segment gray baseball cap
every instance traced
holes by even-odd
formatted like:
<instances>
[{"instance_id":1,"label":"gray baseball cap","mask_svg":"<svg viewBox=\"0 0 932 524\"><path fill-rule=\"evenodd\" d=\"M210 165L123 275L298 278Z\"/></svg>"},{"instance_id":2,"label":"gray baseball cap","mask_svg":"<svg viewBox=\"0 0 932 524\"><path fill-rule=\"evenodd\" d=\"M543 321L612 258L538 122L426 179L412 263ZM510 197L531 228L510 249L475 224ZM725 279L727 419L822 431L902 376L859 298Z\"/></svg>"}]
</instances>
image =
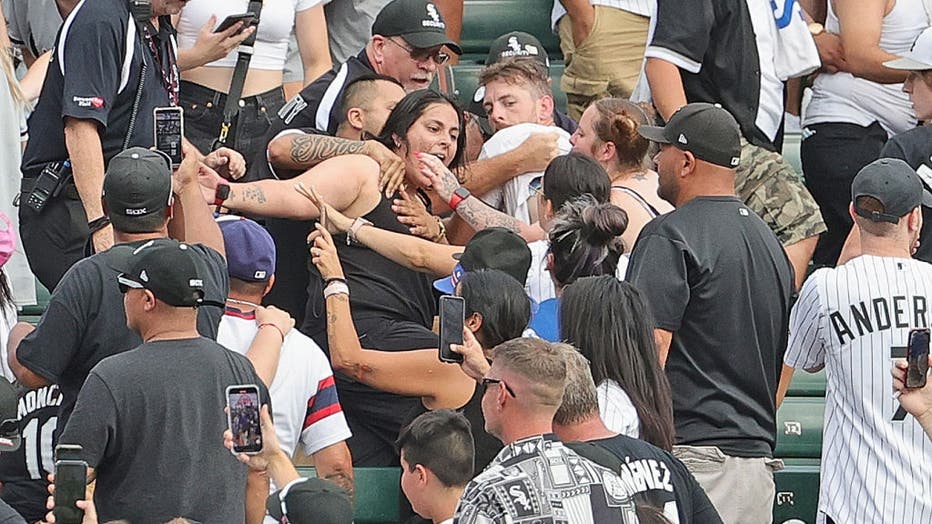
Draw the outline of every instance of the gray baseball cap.
<instances>
[{"instance_id":1,"label":"gray baseball cap","mask_svg":"<svg viewBox=\"0 0 932 524\"><path fill-rule=\"evenodd\" d=\"M876 222L898 223L899 219L920 205L932 208L932 194L926 191L917 173L902 159L885 158L874 161L860 170L852 183L851 196L857 216ZM879 201L883 207L883 211L869 210L858 205L858 197L869 196Z\"/></svg>"}]
</instances>

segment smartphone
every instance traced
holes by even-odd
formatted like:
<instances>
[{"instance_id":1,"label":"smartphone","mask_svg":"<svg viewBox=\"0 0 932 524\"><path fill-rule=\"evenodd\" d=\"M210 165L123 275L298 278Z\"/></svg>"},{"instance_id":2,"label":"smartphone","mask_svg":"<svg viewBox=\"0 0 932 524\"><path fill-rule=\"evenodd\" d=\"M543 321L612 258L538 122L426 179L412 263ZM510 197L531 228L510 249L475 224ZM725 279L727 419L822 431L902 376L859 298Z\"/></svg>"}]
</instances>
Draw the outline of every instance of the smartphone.
<instances>
[{"instance_id":1,"label":"smartphone","mask_svg":"<svg viewBox=\"0 0 932 524\"><path fill-rule=\"evenodd\" d=\"M228 411L229 426L234 438L233 452L252 454L258 453L262 448L262 439L260 417L259 411L260 407L259 388L255 385L234 385L228 387L226 391Z\"/></svg>"},{"instance_id":2,"label":"smartphone","mask_svg":"<svg viewBox=\"0 0 932 524\"><path fill-rule=\"evenodd\" d=\"M184 128L183 121L183 108L179 107L158 107L153 110L155 123L155 143L156 149L168 155L171 160L173 170L177 168L182 161L182 140Z\"/></svg>"},{"instance_id":3,"label":"smartphone","mask_svg":"<svg viewBox=\"0 0 932 524\"><path fill-rule=\"evenodd\" d=\"M439 315L440 319L439 340L439 357L441 361L446 362L459 363L463 362L463 356L455 352L450 348L451 344L463 345L463 337L465 306L465 300L461 297L446 295L439 298Z\"/></svg>"},{"instance_id":4,"label":"smartphone","mask_svg":"<svg viewBox=\"0 0 932 524\"><path fill-rule=\"evenodd\" d=\"M906 380L906 387L911 388L923 388L926 384L929 365L928 360L930 348L930 330L927 328L919 328L910 330L907 351L907 358L908 364Z\"/></svg>"},{"instance_id":5,"label":"smartphone","mask_svg":"<svg viewBox=\"0 0 932 524\"><path fill-rule=\"evenodd\" d=\"M217 27L214 31L214 33L219 33L225 31L234 25L240 22L244 22L243 29L255 24L256 20L255 14L251 12L247 12L242 14L231 15L225 18Z\"/></svg>"},{"instance_id":6,"label":"smartphone","mask_svg":"<svg viewBox=\"0 0 932 524\"><path fill-rule=\"evenodd\" d=\"M82 458L82 447L77 445L62 445L55 447L55 481L54 504L53 512L57 523L68 524L82 524L84 516L84 511L76 506L76 502L86 498L86 488L87 464Z\"/></svg>"}]
</instances>

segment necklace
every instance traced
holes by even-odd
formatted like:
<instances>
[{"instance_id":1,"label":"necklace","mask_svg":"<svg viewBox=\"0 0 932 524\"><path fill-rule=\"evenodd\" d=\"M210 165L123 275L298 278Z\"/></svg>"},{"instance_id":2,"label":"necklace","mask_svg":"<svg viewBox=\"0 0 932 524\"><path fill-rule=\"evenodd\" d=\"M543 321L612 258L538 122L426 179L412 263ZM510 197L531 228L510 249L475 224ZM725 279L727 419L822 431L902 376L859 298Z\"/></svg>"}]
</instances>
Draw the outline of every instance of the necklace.
<instances>
[{"instance_id":1,"label":"necklace","mask_svg":"<svg viewBox=\"0 0 932 524\"><path fill-rule=\"evenodd\" d=\"M250 306L257 309L263 307L260 305L255 303L231 298L227 298L227 302L243 305Z\"/></svg>"}]
</instances>

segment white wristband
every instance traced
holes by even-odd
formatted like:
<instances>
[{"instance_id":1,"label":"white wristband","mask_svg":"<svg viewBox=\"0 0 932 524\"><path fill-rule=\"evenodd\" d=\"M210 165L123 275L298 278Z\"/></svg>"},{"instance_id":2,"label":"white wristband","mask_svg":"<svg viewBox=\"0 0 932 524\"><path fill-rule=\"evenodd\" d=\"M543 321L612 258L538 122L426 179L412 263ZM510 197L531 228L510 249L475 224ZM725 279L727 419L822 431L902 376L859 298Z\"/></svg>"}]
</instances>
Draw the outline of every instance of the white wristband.
<instances>
[{"instance_id":1,"label":"white wristband","mask_svg":"<svg viewBox=\"0 0 932 524\"><path fill-rule=\"evenodd\" d=\"M340 294L349 295L349 288L345 282L337 281L333 281L325 287L324 292L324 299L328 298L331 296Z\"/></svg>"}]
</instances>

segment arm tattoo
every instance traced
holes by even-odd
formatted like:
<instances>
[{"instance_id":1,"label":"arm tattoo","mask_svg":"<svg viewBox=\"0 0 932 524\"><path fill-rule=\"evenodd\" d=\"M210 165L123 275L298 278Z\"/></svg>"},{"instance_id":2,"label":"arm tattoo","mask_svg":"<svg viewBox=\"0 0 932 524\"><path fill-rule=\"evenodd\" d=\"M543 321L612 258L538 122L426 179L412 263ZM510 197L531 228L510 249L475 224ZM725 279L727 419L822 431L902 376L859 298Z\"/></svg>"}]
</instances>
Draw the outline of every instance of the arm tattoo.
<instances>
[{"instance_id":1,"label":"arm tattoo","mask_svg":"<svg viewBox=\"0 0 932 524\"><path fill-rule=\"evenodd\" d=\"M337 156L349 154L362 154L366 143L359 141L355 141L322 135L301 135L293 138L290 154L291 160L296 163L313 165L320 162Z\"/></svg>"},{"instance_id":2,"label":"arm tattoo","mask_svg":"<svg viewBox=\"0 0 932 524\"><path fill-rule=\"evenodd\" d=\"M346 490L352 502L355 502L355 489L354 480L351 476L344 472L335 472L325 476L325 479L334 483Z\"/></svg>"},{"instance_id":3,"label":"arm tattoo","mask_svg":"<svg viewBox=\"0 0 932 524\"><path fill-rule=\"evenodd\" d=\"M252 201L256 202L260 204L265 204L267 200L263 190L259 187L245 187L243 193L243 199L247 201Z\"/></svg>"},{"instance_id":4,"label":"arm tattoo","mask_svg":"<svg viewBox=\"0 0 932 524\"><path fill-rule=\"evenodd\" d=\"M456 212L472 227L477 231L492 227L500 227L505 228L514 232L520 234L520 230L519 221L515 218L494 209L474 196L463 201L457 208Z\"/></svg>"}]
</instances>

